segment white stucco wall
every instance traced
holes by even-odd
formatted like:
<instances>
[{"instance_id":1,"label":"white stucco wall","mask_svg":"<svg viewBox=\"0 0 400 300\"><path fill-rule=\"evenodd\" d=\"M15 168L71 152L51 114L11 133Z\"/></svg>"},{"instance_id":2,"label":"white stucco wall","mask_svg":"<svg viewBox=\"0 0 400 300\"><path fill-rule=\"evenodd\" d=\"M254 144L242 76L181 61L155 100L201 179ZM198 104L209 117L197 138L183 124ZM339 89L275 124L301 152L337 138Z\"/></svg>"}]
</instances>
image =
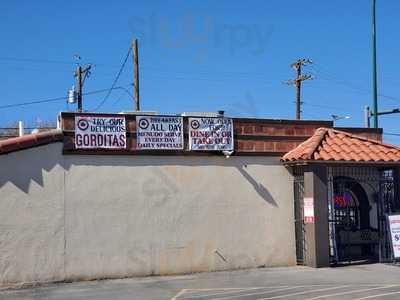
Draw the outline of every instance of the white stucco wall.
<instances>
[{"instance_id":1,"label":"white stucco wall","mask_svg":"<svg viewBox=\"0 0 400 300\"><path fill-rule=\"evenodd\" d=\"M64 183L64 170L62 165L61 144L53 144L48 146L22 151L0 156L0 284L19 282L49 281L60 280L64 275Z\"/></svg>"},{"instance_id":2,"label":"white stucco wall","mask_svg":"<svg viewBox=\"0 0 400 300\"><path fill-rule=\"evenodd\" d=\"M0 246L0 283L28 281L68 280L119 277L136 275L171 274L264 266L295 265L295 246L293 212L293 193L290 175L277 158L255 157L241 157L159 156L95 156L61 155L61 144L54 144L0 156L0 243L7 246Z\"/></svg>"}]
</instances>

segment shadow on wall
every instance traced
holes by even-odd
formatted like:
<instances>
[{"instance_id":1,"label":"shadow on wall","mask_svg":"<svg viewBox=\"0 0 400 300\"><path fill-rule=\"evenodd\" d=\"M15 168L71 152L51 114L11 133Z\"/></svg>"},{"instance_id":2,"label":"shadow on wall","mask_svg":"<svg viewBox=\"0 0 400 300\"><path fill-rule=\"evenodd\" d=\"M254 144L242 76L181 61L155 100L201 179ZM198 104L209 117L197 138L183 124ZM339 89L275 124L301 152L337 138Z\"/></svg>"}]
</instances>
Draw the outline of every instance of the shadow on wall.
<instances>
[{"instance_id":1,"label":"shadow on wall","mask_svg":"<svg viewBox=\"0 0 400 300\"><path fill-rule=\"evenodd\" d=\"M223 156L135 156L105 156L77 155L68 155L65 160L65 168L69 170L72 165L108 166L127 166L136 167L151 166L155 167L160 166L207 166L230 167L236 168L239 172L252 186L257 193L268 203L278 208L277 203L266 187L255 179L246 169L248 165L281 166L280 160L276 157L256 157L234 156L227 159ZM158 171L154 171L155 178L156 176L176 193L178 189L173 179L168 176L165 172Z\"/></svg>"},{"instance_id":2,"label":"shadow on wall","mask_svg":"<svg viewBox=\"0 0 400 300\"><path fill-rule=\"evenodd\" d=\"M8 182L10 182L24 192L28 194L30 185L32 181L43 187L44 183L43 178L43 172L49 172L57 165L63 168L62 143L56 143L29 149L23 150L0 156L0 189Z\"/></svg>"},{"instance_id":3,"label":"shadow on wall","mask_svg":"<svg viewBox=\"0 0 400 300\"><path fill-rule=\"evenodd\" d=\"M32 181L43 187L43 171L49 172L57 165L61 167L61 170L69 170L73 165L82 166L123 166L127 167L160 166L207 166L230 167L236 168L239 172L252 186L257 193L268 203L274 206L278 206L273 197L266 187L255 179L246 169L247 165L255 164L269 166L280 165L279 160L274 158L236 157L227 158L220 156L149 156L128 156L130 155L116 156L74 155L62 155L62 142L21 151L2 156L0 156L0 188L9 181L27 194ZM176 192L178 192L174 180L169 177L167 173L163 172L154 172L156 177L158 177Z\"/></svg>"},{"instance_id":4,"label":"shadow on wall","mask_svg":"<svg viewBox=\"0 0 400 300\"><path fill-rule=\"evenodd\" d=\"M229 158L226 158L222 155L213 155L207 156L203 155L199 156L187 155L118 155L79 155L73 154L71 155L64 155L65 163L65 169L69 169L73 165L80 166L84 165L93 166L124 166L128 167L159 166L210 166L233 167L241 167L254 164L266 166L282 166L278 157L243 156L233 156Z\"/></svg>"},{"instance_id":5,"label":"shadow on wall","mask_svg":"<svg viewBox=\"0 0 400 300\"><path fill-rule=\"evenodd\" d=\"M253 187L256 192L268 203L276 207L278 207L278 206L271 194L265 186L259 182L258 182L246 171L244 167L236 167L239 171Z\"/></svg>"}]
</instances>

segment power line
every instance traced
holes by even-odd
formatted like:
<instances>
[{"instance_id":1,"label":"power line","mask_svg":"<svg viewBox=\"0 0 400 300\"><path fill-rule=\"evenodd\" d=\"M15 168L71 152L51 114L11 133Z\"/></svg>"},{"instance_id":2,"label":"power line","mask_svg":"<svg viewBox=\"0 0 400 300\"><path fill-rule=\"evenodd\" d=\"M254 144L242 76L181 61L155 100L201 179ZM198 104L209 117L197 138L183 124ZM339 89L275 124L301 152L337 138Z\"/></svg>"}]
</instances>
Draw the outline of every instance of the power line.
<instances>
[{"instance_id":1,"label":"power line","mask_svg":"<svg viewBox=\"0 0 400 300\"><path fill-rule=\"evenodd\" d=\"M336 83L347 87L354 90L359 91L365 94L370 94L371 90L365 87L362 87L358 86L351 82L338 77L332 73L327 71L323 69L317 64L314 61L314 65L316 65L316 68L315 66L311 66L311 67L314 71L318 73L318 78L324 80ZM378 93L378 96L394 101L398 102L400 97L396 97L380 93Z\"/></svg>"},{"instance_id":2,"label":"power line","mask_svg":"<svg viewBox=\"0 0 400 300\"><path fill-rule=\"evenodd\" d=\"M346 108L342 107L327 106L323 105L316 104L305 101L306 102L302 102L302 104L313 107L321 108L325 109L334 110L346 110Z\"/></svg>"},{"instance_id":3,"label":"power line","mask_svg":"<svg viewBox=\"0 0 400 300\"><path fill-rule=\"evenodd\" d=\"M62 100L66 100L67 98L67 96L63 96L65 97L49 98L51 99L40 100L28 102L13 104L4 105L0 106L0 109L3 109L17 107L30 105L44 103L53 102Z\"/></svg>"},{"instance_id":4,"label":"power line","mask_svg":"<svg viewBox=\"0 0 400 300\"><path fill-rule=\"evenodd\" d=\"M216 72L207 70L187 71L181 71L174 69L174 71L169 70L165 70L164 68L157 67L143 66L142 69L147 70L152 70L157 72L157 74L162 73L179 73L184 75L191 74L197 74L195 75L203 74L206 76L218 74L223 75L231 76L235 78L239 76L250 76L251 79L257 76L264 79L268 73L258 72L244 72L230 71ZM60 64L73 65L77 64L75 60L68 61L70 60L46 59L29 58L9 57L0 57L0 61L5 61L27 63L25 62L39 63ZM120 65L114 65L101 63L97 63L90 61L93 67L120 68ZM43 69L29 69L21 67L14 67L22 70L26 70L39 71Z\"/></svg>"},{"instance_id":5,"label":"power line","mask_svg":"<svg viewBox=\"0 0 400 300\"><path fill-rule=\"evenodd\" d=\"M125 58L118 72L116 77L113 82L110 89L109 88L108 92L100 103L93 111L96 111L100 109L104 104L110 95L116 84L122 72L129 57L132 50L132 47L130 46Z\"/></svg>"},{"instance_id":6,"label":"power line","mask_svg":"<svg viewBox=\"0 0 400 300\"><path fill-rule=\"evenodd\" d=\"M383 134L385 135L396 136L400 136L400 134L398 133L388 133L384 132Z\"/></svg>"},{"instance_id":7,"label":"power line","mask_svg":"<svg viewBox=\"0 0 400 300\"><path fill-rule=\"evenodd\" d=\"M213 78L211 77L207 78L193 77L181 77L171 76L155 75L149 74L151 75L146 75L144 71L143 73L143 77L148 78L152 78L165 80L170 81L178 80L189 81L204 81L214 83L222 83L232 84L233 81L242 81L247 79L252 82L258 81L262 81L263 84L270 85L277 83L281 84L282 81L280 79L272 80L265 79L261 78L242 78L238 77L234 78L235 77L229 78L218 77Z\"/></svg>"},{"instance_id":8,"label":"power line","mask_svg":"<svg viewBox=\"0 0 400 300\"><path fill-rule=\"evenodd\" d=\"M50 99L39 100L26 102L13 104L4 105L0 106L0 109L4 109L16 107L32 105L44 103L54 102L68 99L68 96L63 96L65 97L48 98ZM84 93L84 95L90 95L94 94L103 93L110 90L109 89L109 88L106 89L96 90ZM132 84L127 84L127 85L115 87L112 88L115 89L120 89L125 87L123 86L127 86Z\"/></svg>"},{"instance_id":9,"label":"power line","mask_svg":"<svg viewBox=\"0 0 400 300\"><path fill-rule=\"evenodd\" d=\"M70 61L68 60L46 59L26 58L10 57L0 57L0 62L10 62L23 63L25 67L26 63L32 63L32 65L45 63L52 64L76 65L76 60L72 60ZM102 63L94 63L91 61L87 63L89 63L94 67L108 68L112 68L112 69L121 67L118 65L114 65ZM3 64L2 63L2 67L12 68L18 70L39 71L43 70L41 69L36 69L21 67L10 66Z\"/></svg>"},{"instance_id":10,"label":"power line","mask_svg":"<svg viewBox=\"0 0 400 300\"><path fill-rule=\"evenodd\" d=\"M145 67L141 67L145 72L146 73L149 71L156 71L157 74L164 73L170 74L187 75L203 75L209 77L211 76L209 75L218 75L219 78L223 78L219 75L225 76L224 79L235 79L239 77L243 77L245 79L253 79L256 77L260 79L265 80L265 77L269 75L269 73L247 72L225 71L224 72L218 71L213 71L215 70L209 71L198 70L194 71L186 71L178 70L174 69L173 71L160 68L158 68L143 66ZM280 82L280 80L275 80Z\"/></svg>"},{"instance_id":11,"label":"power line","mask_svg":"<svg viewBox=\"0 0 400 300\"><path fill-rule=\"evenodd\" d=\"M0 57L0 60L3 61L8 61L27 62L42 63L61 64L72 64L76 62L72 61L66 61L54 60L38 59L24 58L6 57Z\"/></svg>"}]
</instances>

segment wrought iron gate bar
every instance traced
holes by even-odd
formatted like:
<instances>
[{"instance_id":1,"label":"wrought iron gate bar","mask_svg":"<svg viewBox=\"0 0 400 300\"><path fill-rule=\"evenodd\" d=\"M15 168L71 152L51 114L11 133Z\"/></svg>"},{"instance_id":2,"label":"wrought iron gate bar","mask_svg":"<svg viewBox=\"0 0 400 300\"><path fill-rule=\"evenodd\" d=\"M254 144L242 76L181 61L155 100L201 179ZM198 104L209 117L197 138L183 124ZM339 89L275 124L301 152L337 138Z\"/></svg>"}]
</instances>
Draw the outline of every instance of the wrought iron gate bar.
<instances>
[{"instance_id":1,"label":"wrought iron gate bar","mask_svg":"<svg viewBox=\"0 0 400 300\"><path fill-rule=\"evenodd\" d=\"M304 264L305 244L304 221L303 208L304 186L304 171L305 171L304 167L297 167L293 169L294 189L294 206L295 228L296 250L296 256L297 264L302 265Z\"/></svg>"}]
</instances>

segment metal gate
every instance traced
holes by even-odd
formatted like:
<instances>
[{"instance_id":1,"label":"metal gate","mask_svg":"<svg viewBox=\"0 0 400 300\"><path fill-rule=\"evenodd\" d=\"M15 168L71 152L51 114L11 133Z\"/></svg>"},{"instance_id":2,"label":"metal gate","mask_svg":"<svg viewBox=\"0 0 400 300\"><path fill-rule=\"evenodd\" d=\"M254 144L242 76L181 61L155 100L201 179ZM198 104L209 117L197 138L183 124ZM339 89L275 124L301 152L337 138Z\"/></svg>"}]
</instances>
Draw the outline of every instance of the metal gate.
<instances>
[{"instance_id":1,"label":"metal gate","mask_svg":"<svg viewBox=\"0 0 400 300\"><path fill-rule=\"evenodd\" d=\"M389 238L387 233L386 214L398 211L399 207L399 200L395 192L394 170L389 168L340 166L342 167L328 167L328 193L330 248L331 263L336 263L360 261L376 261L385 262L391 260L391 250Z\"/></svg>"},{"instance_id":2,"label":"metal gate","mask_svg":"<svg viewBox=\"0 0 400 300\"><path fill-rule=\"evenodd\" d=\"M296 251L296 256L297 264L302 265L304 264L305 243L304 224L303 207L304 199L303 201L304 193L304 172L303 168L298 167L293 170L294 172L294 205L295 227Z\"/></svg>"},{"instance_id":3,"label":"metal gate","mask_svg":"<svg viewBox=\"0 0 400 300\"><path fill-rule=\"evenodd\" d=\"M388 169L382 171L379 190L378 213L379 227L380 237L381 241L379 251L379 260L382 262L389 262L393 261L393 255L390 238L388 230L387 217L388 214L396 213L400 213L400 200L399 195L396 184L396 178L398 178L395 169Z\"/></svg>"}]
</instances>

